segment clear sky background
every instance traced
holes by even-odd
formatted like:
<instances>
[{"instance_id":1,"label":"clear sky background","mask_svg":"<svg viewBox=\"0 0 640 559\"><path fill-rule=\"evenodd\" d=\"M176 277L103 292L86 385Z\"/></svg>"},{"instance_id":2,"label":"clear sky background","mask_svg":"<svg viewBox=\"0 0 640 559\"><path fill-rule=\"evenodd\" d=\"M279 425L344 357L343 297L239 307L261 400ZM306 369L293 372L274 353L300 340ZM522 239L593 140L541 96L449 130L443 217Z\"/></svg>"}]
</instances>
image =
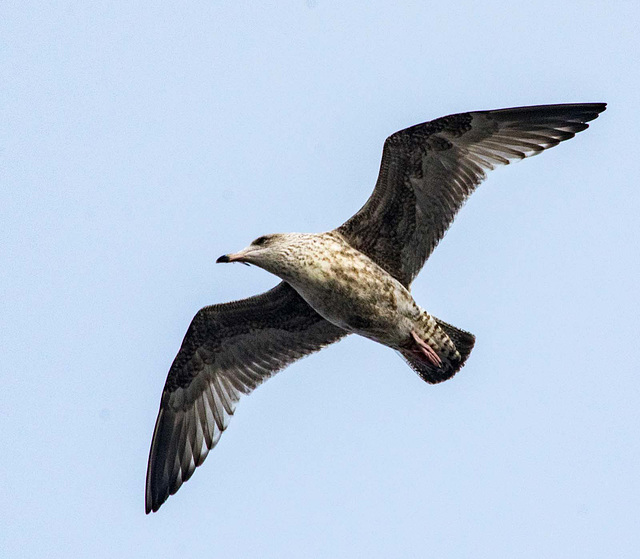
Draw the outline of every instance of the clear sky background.
<instances>
[{"instance_id":1,"label":"clear sky background","mask_svg":"<svg viewBox=\"0 0 640 559\"><path fill-rule=\"evenodd\" d=\"M428 558L636 558L640 544L640 386L638 353L640 198L638 191L640 8L639 2L339 2L298 0L277 2L2 2L0 6L1 74L0 112L0 379L0 553L1 557ZM149 447L165 376L193 314L204 305L246 297L272 287L278 280L259 269L213 263L218 256L241 248L262 233L325 230L339 225L362 205L374 186L384 137L404 127L455 112L532 104L607 101L610 108L585 132L540 156L493 172L467 204L413 286L415 299L433 314L478 336L466 368L452 380L436 387L423 383L393 351L355 336L288 368L242 401L221 442L189 482L154 515L144 515L144 483Z\"/></svg>"}]
</instances>

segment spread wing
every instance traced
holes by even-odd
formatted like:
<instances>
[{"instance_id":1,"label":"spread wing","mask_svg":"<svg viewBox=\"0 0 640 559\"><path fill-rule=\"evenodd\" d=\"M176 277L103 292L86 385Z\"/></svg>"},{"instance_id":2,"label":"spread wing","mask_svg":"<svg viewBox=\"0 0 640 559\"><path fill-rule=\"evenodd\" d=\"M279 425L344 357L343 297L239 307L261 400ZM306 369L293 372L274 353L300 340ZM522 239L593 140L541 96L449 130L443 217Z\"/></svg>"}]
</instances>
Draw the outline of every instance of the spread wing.
<instances>
[{"instance_id":1,"label":"spread wing","mask_svg":"<svg viewBox=\"0 0 640 559\"><path fill-rule=\"evenodd\" d=\"M157 511L170 494L174 494L204 460L210 449L216 445L241 395L249 393L265 380L294 361L316 351L346 335L345 331L324 320L287 283L281 283L270 291L244 300L202 308L194 317L169 372L163 392L149 457L146 485L146 512Z\"/></svg>"},{"instance_id":2,"label":"spread wing","mask_svg":"<svg viewBox=\"0 0 640 559\"><path fill-rule=\"evenodd\" d=\"M385 142L379 176L373 193L364 206L351 218L337 229L351 245L363 252L405 285L410 284L445 233L458 211L485 176L485 171L538 153L572 137L588 127L587 122L596 118L607 106L603 103L536 106L455 114L411 127L391 135Z\"/></svg>"}]
</instances>

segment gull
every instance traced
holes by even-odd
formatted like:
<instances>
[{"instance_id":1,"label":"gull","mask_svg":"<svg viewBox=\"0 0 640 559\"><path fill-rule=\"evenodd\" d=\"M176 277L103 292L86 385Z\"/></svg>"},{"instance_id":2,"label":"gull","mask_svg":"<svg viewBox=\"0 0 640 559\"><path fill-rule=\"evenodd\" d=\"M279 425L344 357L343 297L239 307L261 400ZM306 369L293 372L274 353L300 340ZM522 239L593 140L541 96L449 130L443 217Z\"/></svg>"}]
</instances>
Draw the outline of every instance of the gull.
<instances>
[{"instance_id":1,"label":"gull","mask_svg":"<svg viewBox=\"0 0 640 559\"><path fill-rule=\"evenodd\" d=\"M358 334L396 350L426 383L438 383L453 377L465 363L476 341L474 336L429 314L412 299L410 285L471 193L485 177L486 171L539 153L569 139L582 130L607 107L602 103L535 106L454 114L398 131L385 140L378 179L372 195L356 214L335 230L316 234L300 233L272 234L259 237L241 251L221 256L216 262L240 262L256 265L281 278L281 283L265 293L238 301L205 307L194 316L166 379L151 445L146 482L146 512L155 511L187 481L217 443L239 399L287 365L351 334Z\"/></svg>"}]
</instances>

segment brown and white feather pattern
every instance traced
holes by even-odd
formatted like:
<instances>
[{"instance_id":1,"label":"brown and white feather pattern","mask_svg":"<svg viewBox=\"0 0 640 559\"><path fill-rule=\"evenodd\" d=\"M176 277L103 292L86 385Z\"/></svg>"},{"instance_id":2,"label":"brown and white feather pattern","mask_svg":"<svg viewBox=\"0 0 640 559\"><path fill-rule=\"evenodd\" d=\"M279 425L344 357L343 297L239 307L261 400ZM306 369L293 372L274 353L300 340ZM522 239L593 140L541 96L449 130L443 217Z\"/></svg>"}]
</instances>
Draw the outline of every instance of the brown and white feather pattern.
<instances>
[{"instance_id":1,"label":"brown and white feather pattern","mask_svg":"<svg viewBox=\"0 0 640 559\"><path fill-rule=\"evenodd\" d=\"M240 301L202 308L195 316L169 372L163 392L149 457L146 486L146 512L154 511L188 479L218 441L241 395L249 393L265 380L289 364L338 340L348 333L323 319L285 282L266 293Z\"/></svg>"},{"instance_id":2,"label":"brown and white feather pattern","mask_svg":"<svg viewBox=\"0 0 640 559\"><path fill-rule=\"evenodd\" d=\"M265 293L242 301L207 307L196 313L166 379L149 458L146 488L146 512L154 511L189 478L217 442L241 394L247 394L267 378L294 361L340 339L348 332L332 323L344 324L355 331L384 343L388 329L398 322L393 294L403 293L409 304L415 304L407 289L453 220L458 210L484 177L487 169L538 153L574 136L605 109L605 103L553 105L457 114L421 124L393 134L385 142L379 176L374 192L361 210L331 234L292 236L308 240L303 250L291 241L281 256L292 263L291 271L263 261L261 266L286 280L300 278L302 269L319 269L311 278L318 285L296 285L296 290L286 282ZM432 339L446 366L437 367L417 358L413 347L399 348L412 367L428 382L440 382L453 375L463 365L475 343L474 336L425 313L423 335L427 342ZM333 317L331 323L320 316L305 300L313 302ZM326 275L322 271L328 262L335 273ZM396 280L405 287L386 289Z\"/></svg>"},{"instance_id":3,"label":"brown and white feather pattern","mask_svg":"<svg viewBox=\"0 0 640 559\"><path fill-rule=\"evenodd\" d=\"M379 176L373 193L362 209L337 229L350 244L367 255L406 286L410 284L445 233L458 211L485 176L485 171L538 153L574 136L588 127L587 122L596 118L607 106L603 103L536 106L455 114L411 127L391 135L385 142Z\"/></svg>"}]
</instances>

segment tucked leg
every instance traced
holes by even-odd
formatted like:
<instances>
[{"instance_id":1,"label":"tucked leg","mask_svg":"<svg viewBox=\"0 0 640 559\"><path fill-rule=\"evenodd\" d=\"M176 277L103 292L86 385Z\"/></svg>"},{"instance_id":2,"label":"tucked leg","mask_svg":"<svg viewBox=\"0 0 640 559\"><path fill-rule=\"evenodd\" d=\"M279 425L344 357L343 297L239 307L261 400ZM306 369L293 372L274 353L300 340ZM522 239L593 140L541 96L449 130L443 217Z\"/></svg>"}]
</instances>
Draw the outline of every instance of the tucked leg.
<instances>
[{"instance_id":1,"label":"tucked leg","mask_svg":"<svg viewBox=\"0 0 640 559\"><path fill-rule=\"evenodd\" d=\"M442 361L438 355L433 349L433 348L420 338L418 334L414 330L410 333L417 344L419 348L422 353L433 366L438 367L442 366Z\"/></svg>"}]
</instances>

